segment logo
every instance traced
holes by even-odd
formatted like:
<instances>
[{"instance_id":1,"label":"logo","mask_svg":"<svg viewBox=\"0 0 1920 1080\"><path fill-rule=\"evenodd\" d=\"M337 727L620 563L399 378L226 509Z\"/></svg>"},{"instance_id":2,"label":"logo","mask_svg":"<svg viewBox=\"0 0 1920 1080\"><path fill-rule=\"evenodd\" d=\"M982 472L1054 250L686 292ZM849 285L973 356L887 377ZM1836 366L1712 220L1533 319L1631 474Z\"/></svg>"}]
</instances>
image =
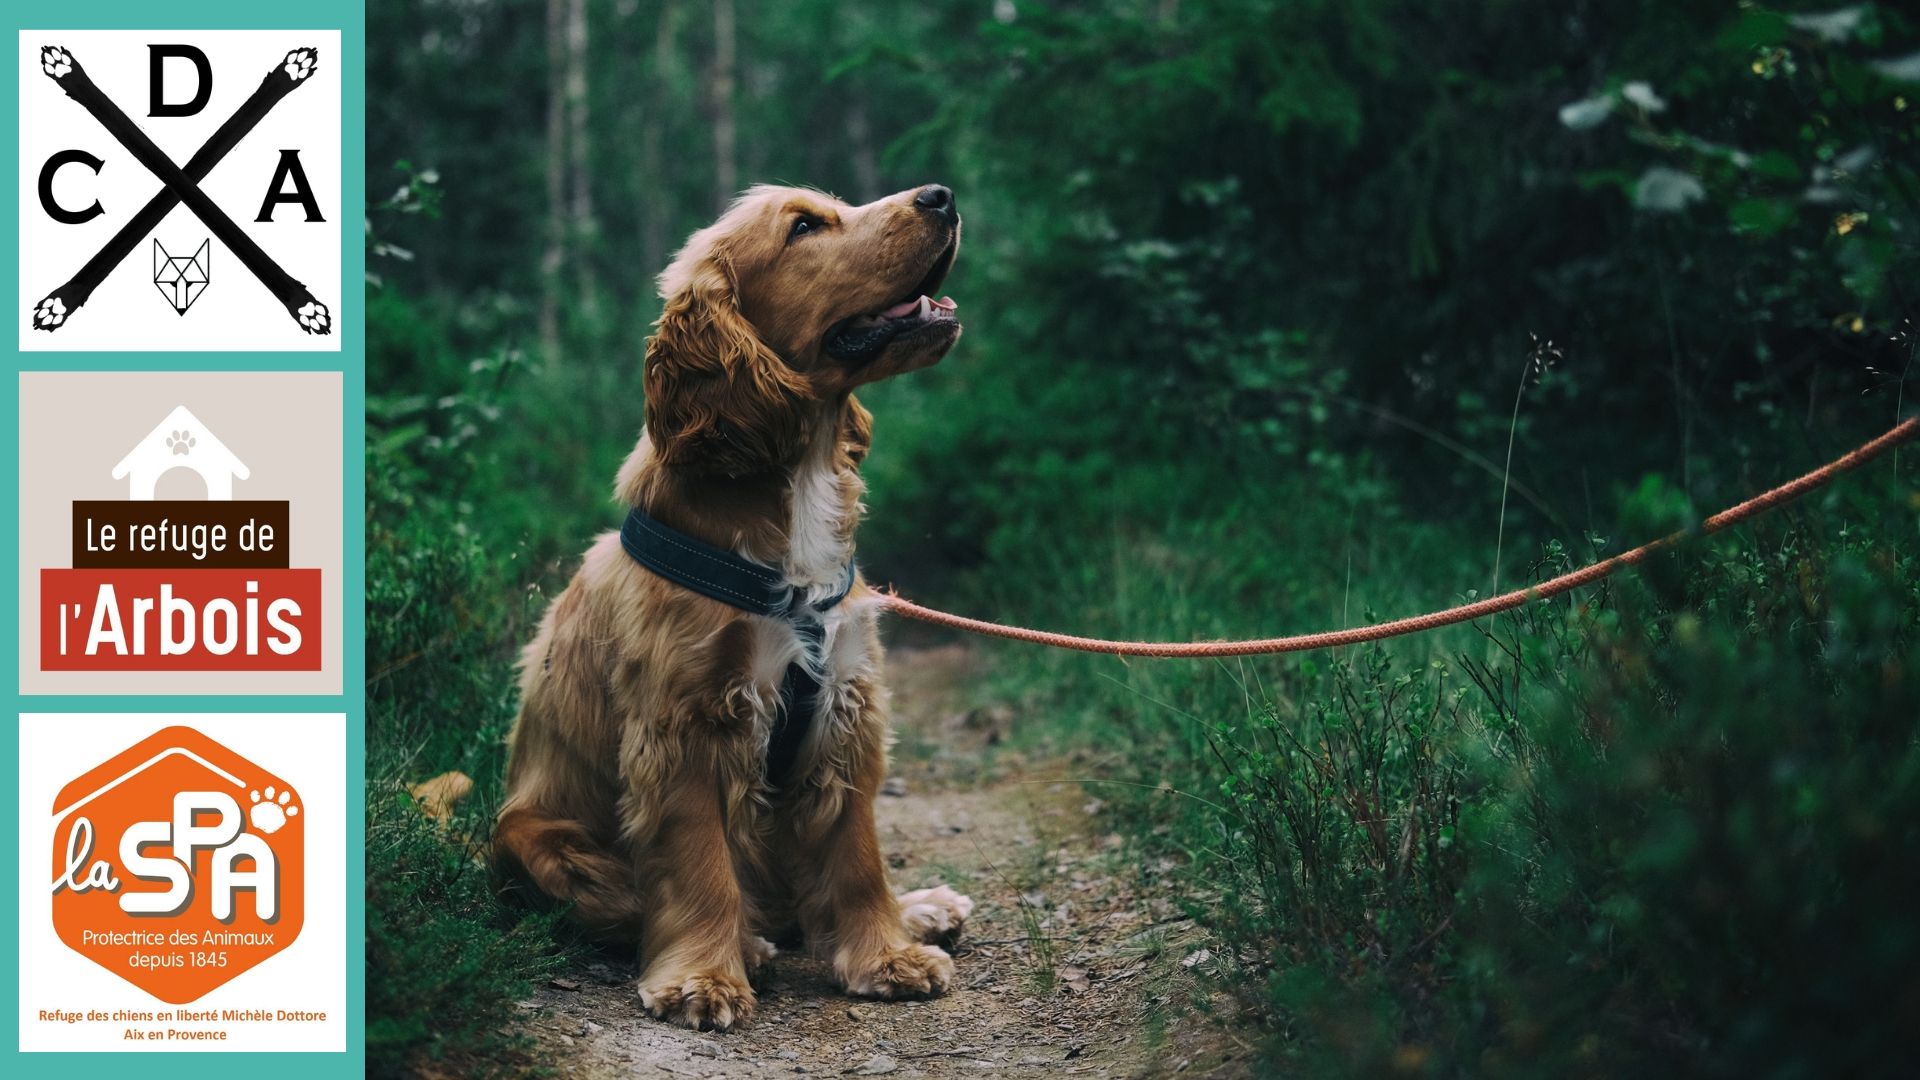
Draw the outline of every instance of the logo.
<instances>
[{"instance_id":1,"label":"logo","mask_svg":"<svg viewBox=\"0 0 1920 1080\"><path fill-rule=\"evenodd\" d=\"M250 468L185 406L176 407L113 467L112 479L127 483L127 499L72 501L72 567L41 569L41 669L47 671L314 671L321 667L320 618L321 570L290 567L290 504L286 501L234 500L234 483L251 477ZM161 478L177 469L196 473L206 489L205 501L156 499Z\"/></svg>"},{"instance_id":2,"label":"logo","mask_svg":"<svg viewBox=\"0 0 1920 1080\"><path fill-rule=\"evenodd\" d=\"M337 45L337 33L207 32L160 40L150 33L30 31L22 33L21 119L21 348L329 348L339 296L339 81L318 41ZM150 250L153 292L132 288ZM210 272L216 260L232 273L215 293ZM158 341L140 332L173 320Z\"/></svg>"},{"instance_id":3,"label":"logo","mask_svg":"<svg viewBox=\"0 0 1920 1080\"><path fill-rule=\"evenodd\" d=\"M204 241L191 257L178 257L170 255L156 239L154 245L154 282L163 295L179 314L184 315L205 288L210 283L209 256L210 241Z\"/></svg>"},{"instance_id":4,"label":"logo","mask_svg":"<svg viewBox=\"0 0 1920 1080\"><path fill-rule=\"evenodd\" d=\"M162 1001L178 1004L194 1001L288 947L302 928L304 831L299 794L282 779L191 728L170 726L68 783L53 802L51 865L52 919L57 937L70 948Z\"/></svg>"}]
</instances>

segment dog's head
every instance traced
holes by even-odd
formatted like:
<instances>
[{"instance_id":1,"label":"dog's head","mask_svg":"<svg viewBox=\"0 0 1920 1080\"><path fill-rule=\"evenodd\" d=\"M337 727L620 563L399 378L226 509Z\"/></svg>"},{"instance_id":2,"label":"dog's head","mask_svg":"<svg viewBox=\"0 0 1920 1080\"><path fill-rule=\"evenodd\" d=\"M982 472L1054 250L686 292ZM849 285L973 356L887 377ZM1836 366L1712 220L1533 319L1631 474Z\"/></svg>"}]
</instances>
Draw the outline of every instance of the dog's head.
<instances>
[{"instance_id":1,"label":"dog's head","mask_svg":"<svg viewBox=\"0 0 1920 1080\"><path fill-rule=\"evenodd\" d=\"M859 385L932 365L944 356L962 332L951 300L935 296L957 253L961 222L950 190L929 184L856 207L811 190L761 186L749 190L712 225L694 234L658 279L665 306L646 353L647 432L663 462L739 476L784 462L796 444L805 402L834 400Z\"/></svg>"}]
</instances>

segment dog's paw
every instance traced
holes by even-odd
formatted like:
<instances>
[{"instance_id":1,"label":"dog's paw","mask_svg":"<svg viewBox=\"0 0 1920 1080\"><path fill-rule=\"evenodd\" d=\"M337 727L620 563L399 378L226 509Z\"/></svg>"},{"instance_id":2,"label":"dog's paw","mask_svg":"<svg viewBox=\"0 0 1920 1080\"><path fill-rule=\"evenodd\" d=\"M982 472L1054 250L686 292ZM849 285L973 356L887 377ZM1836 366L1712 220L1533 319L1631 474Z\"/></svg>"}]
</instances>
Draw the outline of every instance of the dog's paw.
<instances>
[{"instance_id":1,"label":"dog's paw","mask_svg":"<svg viewBox=\"0 0 1920 1080\"><path fill-rule=\"evenodd\" d=\"M953 962L946 952L932 945L917 944L884 950L876 957L857 966L845 975L846 991L854 996L894 999L930 997L944 993L952 980L954 972Z\"/></svg>"},{"instance_id":2,"label":"dog's paw","mask_svg":"<svg viewBox=\"0 0 1920 1080\"><path fill-rule=\"evenodd\" d=\"M957 942L964 924L974 907L973 900L944 885L902 893L897 898L901 908L903 925L910 937L917 942L950 948Z\"/></svg>"},{"instance_id":3,"label":"dog's paw","mask_svg":"<svg viewBox=\"0 0 1920 1080\"><path fill-rule=\"evenodd\" d=\"M757 935L748 934L743 938L742 951L746 968L750 976L759 975L767 969L778 954L778 949L769 941Z\"/></svg>"},{"instance_id":4,"label":"dog's paw","mask_svg":"<svg viewBox=\"0 0 1920 1080\"><path fill-rule=\"evenodd\" d=\"M697 1030L727 1031L746 1024L752 1017L755 1006L755 994L745 981L720 972L691 972L656 979L643 977L639 989L639 997L644 1008L658 1019Z\"/></svg>"}]
</instances>

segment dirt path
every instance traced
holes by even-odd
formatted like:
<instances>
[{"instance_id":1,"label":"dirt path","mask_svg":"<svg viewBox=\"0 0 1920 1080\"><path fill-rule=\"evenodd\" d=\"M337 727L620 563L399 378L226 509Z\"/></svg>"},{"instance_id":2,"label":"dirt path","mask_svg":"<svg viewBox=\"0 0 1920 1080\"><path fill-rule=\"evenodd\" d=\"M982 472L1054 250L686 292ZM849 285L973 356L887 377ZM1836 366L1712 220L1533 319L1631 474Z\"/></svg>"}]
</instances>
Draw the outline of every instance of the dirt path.
<instances>
[{"instance_id":1,"label":"dirt path","mask_svg":"<svg viewBox=\"0 0 1920 1080\"><path fill-rule=\"evenodd\" d=\"M947 996L923 1003L851 1000L832 986L825 965L803 954L783 953L759 989L759 1016L745 1031L715 1035L674 1028L647 1018L637 1004L631 959L611 955L562 973L525 1002L523 1030L537 1042L532 1058L550 1074L572 1077L941 1076L992 1073L1104 1077L1233 1076L1245 1072L1245 1050L1184 1006L1197 991L1181 964L1197 946L1198 931L1149 886L1155 869L1127 865L1122 837L1105 834L1096 807L1079 785L1030 782L1065 774L995 748L1014 716L1006 709L966 711L963 687L975 673L966 648L896 650L889 663L900 739L894 779L879 806L881 839L898 889L946 883L973 897L977 908L956 951L956 982Z\"/></svg>"}]
</instances>

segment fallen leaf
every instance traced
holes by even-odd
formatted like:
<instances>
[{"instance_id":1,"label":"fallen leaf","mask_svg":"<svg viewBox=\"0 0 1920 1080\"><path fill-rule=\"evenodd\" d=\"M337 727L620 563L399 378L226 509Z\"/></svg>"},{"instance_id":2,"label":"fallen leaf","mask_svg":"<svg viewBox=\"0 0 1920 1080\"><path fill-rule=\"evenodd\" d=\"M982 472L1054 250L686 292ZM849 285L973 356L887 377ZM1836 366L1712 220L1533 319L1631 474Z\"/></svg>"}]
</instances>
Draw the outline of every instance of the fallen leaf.
<instances>
[{"instance_id":1,"label":"fallen leaf","mask_svg":"<svg viewBox=\"0 0 1920 1080\"><path fill-rule=\"evenodd\" d=\"M474 785L472 779L459 771L451 771L410 787L410 793L426 816L444 824L450 820L454 806L471 792Z\"/></svg>"}]
</instances>

